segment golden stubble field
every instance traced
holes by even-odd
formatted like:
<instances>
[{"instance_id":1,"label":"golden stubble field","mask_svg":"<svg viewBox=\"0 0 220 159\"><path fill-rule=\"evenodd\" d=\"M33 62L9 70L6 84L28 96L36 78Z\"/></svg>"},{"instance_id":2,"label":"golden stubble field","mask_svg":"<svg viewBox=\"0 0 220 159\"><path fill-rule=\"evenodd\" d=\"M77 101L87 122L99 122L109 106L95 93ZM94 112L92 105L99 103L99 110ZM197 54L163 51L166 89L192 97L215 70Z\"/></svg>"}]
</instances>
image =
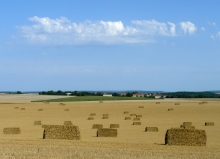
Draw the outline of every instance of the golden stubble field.
<instances>
[{"instance_id":1,"label":"golden stubble field","mask_svg":"<svg viewBox=\"0 0 220 159\"><path fill-rule=\"evenodd\" d=\"M30 100L17 100L14 102L8 100L0 100L0 129L0 158L57 158L61 159L66 158L139 158L208 158L220 158L220 101L208 101L208 104L199 105L199 101L190 101L186 100L180 101L162 100L159 105L154 101L146 101L106 102L102 103L96 102L69 102L64 106L60 106L59 103L51 103L47 104L41 103L31 103ZM207 136L207 146L166 146L164 141L166 130L174 127L178 127L184 122L191 121L196 128L206 130ZM34 126L34 121L41 120L42 124L61 125L66 121L71 121L74 125L79 126L81 134L81 140L76 141L64 140L43 140L43 128L40 126ZM92 129L92 124L103 124L104 128L109 128L110 124L120 124L120 128L118 128L118 138L96 137L96 129ZM3 134L4 127L20 127L22 134L7 135ZM141 125L132 125L133 120L124 120L125 117L130 116L130 114L142 115L141 121ZM146 126L153 126L158 127L159 132L144 132ZM91 112L96 114L93 120L87 120ZM204 126L204 122L214 122L215 126ZM109 114L109 119L102 119L102 114ZM175 102L179 102L181 105L175 105ZM173 108L173 111L167 111L169 108ZM123 114L125 111L129 111L129 114ZM26 110L19 110L24 107ZM68 108L70 111L63 111ZM144 106L144 108L139 108L139 106ZM43 111L38 111L38 109L43 109ZM18 106L19 109L13 109Z\"/></svg>"}]
</instances>

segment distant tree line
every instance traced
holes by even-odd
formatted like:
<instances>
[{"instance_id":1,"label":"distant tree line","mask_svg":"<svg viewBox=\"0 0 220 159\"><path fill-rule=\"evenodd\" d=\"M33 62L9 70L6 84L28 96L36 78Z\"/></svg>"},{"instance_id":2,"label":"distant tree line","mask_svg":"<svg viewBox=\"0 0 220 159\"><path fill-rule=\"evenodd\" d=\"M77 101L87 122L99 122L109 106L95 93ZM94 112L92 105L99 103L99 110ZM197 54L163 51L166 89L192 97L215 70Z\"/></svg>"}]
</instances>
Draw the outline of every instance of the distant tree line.
<instances>
[{"instance_id":1,"label":"distant tree line","mask_svg":"<svg viewBox=\"0 0 220 159\"><path fill-rule=\"evenodd\" d=\"M212 92L172 92L170 93L164 93L166 94L166 98L220 98L220 95Z\"/></svg>"},{"instance_id":2,"label":"distant tree line","mask_svg":"<svg viewBox=\"0 0 220 159\"><path fill-rule=\"evenodd\" d=\"M56 91L51 90L49 91L45 91L39 92L39 95L67 95L67 93L71 93L70 96L101 96L104 94L97 92L97 93L82 91L83 92L73 91L74 92L70 91L64 91L64 92L60 90Z\"/></svg>"}]
</instances>

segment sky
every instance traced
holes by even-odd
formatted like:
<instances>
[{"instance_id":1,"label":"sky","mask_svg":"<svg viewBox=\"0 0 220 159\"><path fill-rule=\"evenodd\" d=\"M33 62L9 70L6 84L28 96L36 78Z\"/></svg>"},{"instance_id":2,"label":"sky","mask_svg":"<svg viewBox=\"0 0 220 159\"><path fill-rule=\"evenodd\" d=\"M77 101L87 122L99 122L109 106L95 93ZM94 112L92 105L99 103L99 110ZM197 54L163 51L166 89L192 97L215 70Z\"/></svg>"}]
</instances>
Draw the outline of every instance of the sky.
<instances>
[{"instance_id":1,"label":"sky","mask_svg":"<svg viewBox=\"0 0 220 159\"><path fill-rule=\"evenodd\" d=\"M214 0L210 1L206 0L187 0L183 1L171 0L162 1L158 0L58 0L49 1L48 0L9 0L0 2L0 91L37 91L60 90L64 91L87 90L134 90L157 91L201 91L220 90L220 13L220 0Z\"/></svg>"}]
</instances>

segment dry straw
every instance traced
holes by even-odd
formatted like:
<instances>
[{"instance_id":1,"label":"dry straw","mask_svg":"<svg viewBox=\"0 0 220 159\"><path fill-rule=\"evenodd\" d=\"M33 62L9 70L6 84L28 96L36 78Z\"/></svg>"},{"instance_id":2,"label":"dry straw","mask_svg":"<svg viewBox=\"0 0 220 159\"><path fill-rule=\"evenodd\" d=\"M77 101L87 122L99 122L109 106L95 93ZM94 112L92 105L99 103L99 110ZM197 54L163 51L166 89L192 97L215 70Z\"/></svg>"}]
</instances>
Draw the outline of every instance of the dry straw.
<instances>
[{"instance_id":1,"label":"dry straw","mask_svg":"<svg viewBox=\"0 0 220 159\"><path fill-rule=\"evenodd\" d=\"M94 129L98 129L103 128L103 125L101 124L93 124L92 128Z\"/></svg>"},{"instance_id":2,"label":"dry straw","mask_svg":"<svg viewBox=\"0 0 220 159\"><path fill-rule=\"evenodd\" d=\"M131 120L131 117L125 117L125 120Z\"/></svg>"},{"instance_id":3,"label":"dry straw","mask_svg":"<svg viewBox=\"0 0 220 159\"><path fill-rule=\"evenodd\" d=\"M70 126L60 125L43 125L42 127L44 128L43 139L61 139L76 140L80 140L80 133L79 128L78 126L68 125Z\"/></svg>"},{"instance_id":4,"label":"dry straw","mask_svg":"<svg viewBox=\"0 0 220 159\"><path fill-rule=\"evenodd\" d=\"M133 122L133 125L141 125L141 122Z\"/></svg>"},{"instance_id":5,"label":"dry straw","mask_svg":"<svg viewBox=\"0 0 220 159\"><path fill-rule=\"evenodd\" d=\"M4 134L20 134L21 132L20 128L18 127L6 127L8 128L4 128L3 131Z\"/></svg>"},{"instance_id":6,"label":"dry straw","mask_svg":"<svg viewBox=\"0 0 220 159\"><path fill-rule=\"evenodd\" d=\"M64 125L66 126L71 125L73 125L71 121L64 121Z\"/></svg>"},{"instance_id":7,"label":"dry straw","mask_svg":"<svg viewBox=\"0 0 220 159\"><path fill-rule=\"evenodd\" d=\"M158 132L158 128L156 127L146 127L145 130L147 132Z\"/></svg>"},{"instance_id":8,"label":"dry straw","mask_svg":"<svg viewBox=\"0 0 220 159\"><path fill-rule=\"evenodd\" d=\"M88 117L88 120L94 120L94 117Z\"/></svg>"},{"instance_id":9,"label":"dry straw","mask_svg":"<svg viewBox=\"0 0 220 159\"><path fill-rule=\"evenodd\" d=\"M214 126L214 122L205 122L205 126Z\"/></svg>"},{"instance_id":10,"label":"dry straw","mask_svg":"<svg viewBox=\"0 0 220 159\"><path fill-rule=\"evenodd\" d=\"M204 146L206 145L206 141L207 139L205 130L189 129L171 128L173 129L168 129L165 136L165 144L168 145L176 145L193 146Z\"/></svg>"},{"instance_id":11,"label":"dry straw","mask_svg":"<svg viewBox=\"0 0 220 159\"><path fill-rule=\"evenodd\" d=\"M38 109L38 111L43 111L43 109Z\"/></svg>"},{"instance_id":12,"label":"dry straw","mask_svg":"<svg viewBox=\"0 0 220 159\"><path fill-rule=\"evenodd\" d=\"M140 118L133 118L133 121L140 121Z\"/></svg>"},{"instance_id":13,"label":"dry straw","mask_svg":"<svg viewBox=\"0 0 220 159\"><path fill-rule=\"evenodd\" d=\"M180 103L175 103L175 105L180 105Z\"/></svg>"},{"instance_id":14,"label":"dry straw","mask_svg":"<svg viewBox=\"0 0 220 159\"><path fill-rule=\"evenodd\" d=\"M41 125L41 121L34 121L34 125Z\"/></svg>"},{"instance_id":15,"label":"dry straw","mask_svg":"<svg viewBox=\"0 0 220 159\"><path fill-rule=\"evenodd\" d=\"M105 128L101 128L97 130L97 137L117 137L117 129Z\"/></svg>"},{"instance_id":16,"label":"dry straw","mask_svg":"<svg viewBox=\"0 0 220 159\"><path fill-rule=\"evenodd\" d=\"M119 128L119 124L110 124L110 128Z\"/></svg>"},{"instance_id":17,"label":"dry straw","mask_svg":"<svg viewBox=\"0 0 220 159\"><path fill-rule=\"evenodd\" d=\"M175 109L171 108L168 108L168 111L173 111Z\"/></svg>"},{"instance_id":18,"label":"dry straw","mask_svg":"<svg viewBox=\"0 0 220 159\"><path fill-rule=\"evenodd\" d=\"M90 116L96 116L96 113L91 113Z\"/></svg>"},{"instance_id":19,"label":"dry straw","mask_svg":"<svg viewBox=\"0 0 220 159\"><path fill-rule=\"evenodd\" d=\"M144 106L139 106L139 108L144 108Z\"/></svg>"},{"instance_id":20,"label":"dry straw","mask_svg":"<svg viewBox=\"0 0 220 159\"><path fill-rule=\"evenodd\" d=\"M141 115L136 115L136 117L140 118L141 117L143 116Z\"/></svg>"},{"instance_id":21,"label":"dry straw","mask_svg":"<svg viewBox=\"0 0 220 159\"><path fill-rule=\"evenodd\" d=\"M129 114L129 111L124 111L124 114Z\"/></svg>"}]
</instances>

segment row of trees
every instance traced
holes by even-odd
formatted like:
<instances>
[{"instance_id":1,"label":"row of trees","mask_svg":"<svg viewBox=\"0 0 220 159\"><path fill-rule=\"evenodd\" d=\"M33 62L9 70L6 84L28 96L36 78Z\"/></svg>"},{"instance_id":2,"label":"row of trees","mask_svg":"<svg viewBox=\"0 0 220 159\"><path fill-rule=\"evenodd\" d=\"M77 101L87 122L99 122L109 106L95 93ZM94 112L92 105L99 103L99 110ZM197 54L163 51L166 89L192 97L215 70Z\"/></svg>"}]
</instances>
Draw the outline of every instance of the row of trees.
<instances>
[{"instance_id":1,"label":"row of trees","mask_svg":"<svg viewBox=\"0 0 220 159\"><path fill-rule=\"evenodd\" d=\"M174 92L170 93L166 93L166 98L220 98L220 95L212 92Z\"/></svg>"}]
</instances>

